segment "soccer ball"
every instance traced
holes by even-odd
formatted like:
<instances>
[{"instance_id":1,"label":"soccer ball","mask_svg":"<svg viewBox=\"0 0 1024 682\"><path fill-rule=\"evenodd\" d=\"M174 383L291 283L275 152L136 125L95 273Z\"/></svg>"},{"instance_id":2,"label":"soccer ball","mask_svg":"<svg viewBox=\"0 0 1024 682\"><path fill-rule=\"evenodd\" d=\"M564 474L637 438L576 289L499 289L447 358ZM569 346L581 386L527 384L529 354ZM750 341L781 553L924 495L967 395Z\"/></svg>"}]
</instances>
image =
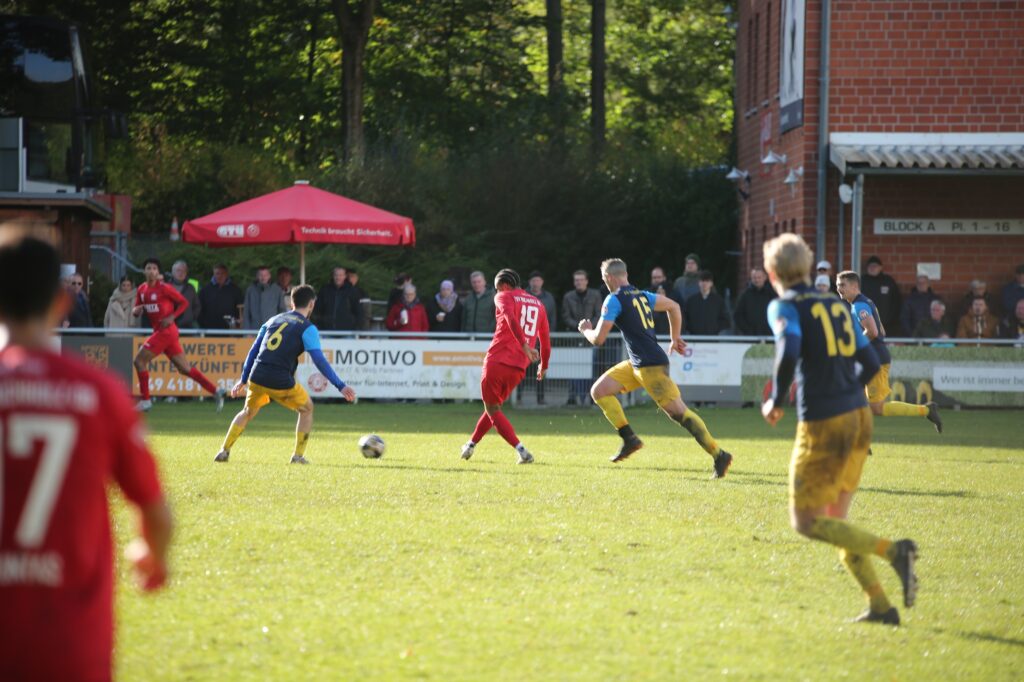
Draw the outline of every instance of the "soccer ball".
<instances>
[{"instance_id":1,"label":"soccer ball","mask_svg":"<svg viewBox=\"0 0 1024 682\"><path fill-rule=\"evenodd\" d=\"M364 457L374 459L379 458L384 454L386 446L382 438L375 434L369 434L364 436L359 440L358 445L361 452Z\"/></svg>"}]
</instances>

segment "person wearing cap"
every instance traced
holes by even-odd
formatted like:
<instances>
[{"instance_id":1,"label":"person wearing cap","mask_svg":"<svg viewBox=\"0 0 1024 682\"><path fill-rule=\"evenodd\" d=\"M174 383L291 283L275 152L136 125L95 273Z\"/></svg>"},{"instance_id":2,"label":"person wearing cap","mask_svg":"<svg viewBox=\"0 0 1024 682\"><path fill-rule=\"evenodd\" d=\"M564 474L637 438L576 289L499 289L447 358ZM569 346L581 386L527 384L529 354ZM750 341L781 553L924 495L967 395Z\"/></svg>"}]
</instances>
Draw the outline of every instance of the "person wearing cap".
<instances>
[{"instance_id":1,"label":"person wearing cap","mask_svg":"<svg viewBox=\"0 0 1024 682\"><path fill-rule=\"evenodd\" d=\"M816 276L819 277L823 275L825 276L828 282L829 290L833 293L837 293L836 289L835 289L834 276L832 265L829 260L820 260L816 266ZM817 281L814 282L817 289Z\"/></svg>"},{"instance_id":2,"label":"person wearing cap","mask_svg":"<svg viewBox=\"0 0 1024 682\"><path fill-rule=\"evenodd\" d=\"M689 297L696 294L700 291L699 282L699 276L701 268L701 261L699 255L695 253L691 253L686 256L685 263L684 273L674 281L671 297L675 300L682 306Z\"/></svg>"},{"instance_id":3,"label":"person wearing cap","mask_svg":"<svg viewBox=\"0 0 1024 682\"><path fill-rule=\"evenodd\" d=\"M754 266L750 272L750 281L748 287L741 293L736 302L734 313L734 320L737 333L752 336L771 336L773 333L768 323L767 310L770 303L777 296L772 286L769 285L767 275L762 266Z\"/></svg>"},{"instance_id":4,"label":"person wearing cap","mask_svg":"<svg viewBox=\"0 0 1024 682\"><path fill-rule=\"evenodd\" d=\"M714 290L712 273L706 269L699 273L699 285L698 294L690 297L683 306L683 322L687 334L712 336L717 335L730 328L730 322L724 299Z\"/></svg>"},{"instance_id":5,"label":"person wearing cap","mask_svg":"<svg viewBox=\"0 0 1024 682\"><path fill-rule=\"evenodd\" d=\"M828 276L824 274L819 274L815 279L814 285L816 290L822 293L829 293L831 290L831 283Z\"/></svg>"},{"instance_id":6,"label":"person wearing cap","mask_svg":"<svg viewBox=\"0 0 1024 682\"><path fill-rule=\"evenodd\" d=\"M873 255L868 258L865 268L866 272L861 275L861 292L875 303L883 325L887 329L896 330L901 329L899 315L901 310L902 298L898 284L891 276L883 272L883 265L881 260L877 255Z\"/></svg>"},{"instance_id":7,"label":"person wearing cap","mask_svg":"<svg viewBox=\"0 0 1024 682\"><path fill-rule=\"evenodd\" d=\"M460 332L462 328L462 316L463 308L454 289L454 283L450 280L442 280L438 292L426 302L427 316L431 332Z\"/></svg>"}]
</instances>

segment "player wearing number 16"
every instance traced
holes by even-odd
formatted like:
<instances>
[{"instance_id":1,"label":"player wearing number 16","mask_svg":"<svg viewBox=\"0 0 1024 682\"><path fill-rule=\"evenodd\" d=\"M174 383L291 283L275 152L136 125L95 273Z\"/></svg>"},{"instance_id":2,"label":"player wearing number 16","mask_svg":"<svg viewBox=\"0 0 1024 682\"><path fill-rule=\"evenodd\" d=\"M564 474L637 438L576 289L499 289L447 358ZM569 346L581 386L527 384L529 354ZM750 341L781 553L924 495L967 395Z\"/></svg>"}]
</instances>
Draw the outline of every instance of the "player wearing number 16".
<instances>
[{"instance_id":1,"label":"player wearing number 16","mask_svg":"<svg viewBox=\"0 0 1024 682\"><path fill-rule=\"evenodd\" d=\"M603 304L599 328L595 330L589 320L580 320L578 330L595 346L603 345L613 326L617 326L623 335L629 358L606 371L591 387L591 396L623 439L620 451L610 459L616 463L623 461L644 445L633 431L616 396L643 387L665 413L689 432L703 449L713 458L714 478L724 477L732 461L732 455L721 449L698 414L684 405L678 388L669 375L669 358L657 341L653 312L668 312L671 341L668 352L683 352L687 346L680 336L682 318L678 304L667 297L638 289L629 283L626 265L621 259L608 259L601 264L602 277L610 292Z\"/></svg>"},{"instance_id":2,"label":"player wearing number 16","mask_svg":"<svg viewBox=\"0 0 1024 682\"><path fill-rule=\"evenodd\" d=\"M540 358L537 374L538 381L542 380L547 370L550 354L549 324L542 301L520 288L520 276L512 269L501 269L494 278L496 294L495 300L496 330L484 360L481 381L481 395L484 405L484 410L469 441L462 447L461 458L467 461L472 457L475 447L493 425L507 443L517 450L519 464L530 464L535 460L520 440L500 407L524 377L527 367ZM539 352L535 347L539 343Z\"/></svg>"},{"instance_id":3,"label":"player wearing number 16","mask_svg":"<svg viewBox=\"0 0 1024 682\"><path fill-rule=\"evenodd\" d=\"M112 673L114 566L107 489L113 481L140 515L142 538L132 543L136 568L143 590L158 589L167 578L166 555L172 524L157 475L154 459L142 438L140 420L122 382L78 359L53 352L51 333L70 306L59 285L60 259L51 245L33 238L9 237L0 243L0 336L6 340L0 350L0 680L110 680Z\"/></svg>"},{"instance_id":4,"label":"player wearing number 16","mask_svg":"<svg viewBox=\"0 0 1024 682\"><path fill-rule=\"evenodd\" d=\"M317 369L350 402L356 399L356 392L341 380L323 355L318 329L308 319L315 305L315 292L310 285L300 285L291 292L292 311L275 316L263 324L247 356L240 379L232 389L232 397L239 397L244 390L246 396L245 405L233 420L215 462L227 462L232 448L252 418L272 400L298 413L294 451L290 463L308 464L304 455L313 420L313 403L304 389L294 378L299 358L304 352L308 353Z\"/></svg>"}]
</instances>

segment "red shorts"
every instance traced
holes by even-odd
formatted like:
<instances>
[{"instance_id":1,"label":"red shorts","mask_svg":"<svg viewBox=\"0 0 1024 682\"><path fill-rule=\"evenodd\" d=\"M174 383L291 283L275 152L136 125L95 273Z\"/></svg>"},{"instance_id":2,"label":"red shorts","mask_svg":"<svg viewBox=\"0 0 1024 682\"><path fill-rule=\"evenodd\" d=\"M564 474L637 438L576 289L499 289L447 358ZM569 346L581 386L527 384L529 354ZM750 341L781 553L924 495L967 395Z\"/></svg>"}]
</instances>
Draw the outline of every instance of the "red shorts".
<instances>
[{"instance_id":1,"label":"red shorts","mask_svg":"<svg viewBox=\"0 0 1024 682\"><path fill-rule=\"evenodd\" d=\"M155 355L166 354L168 358L183 354L184 352L180 344L177 326L173 325L167 328L155 331L144 343L142 347Z\"/></svg>"},{"instance_id":2,"label":"red shorts","mask_svg":"<svg viewBox=\"0 0 1024 682\"><path fill-rule=\"evenodd\" d=\"M481 397L485 404L499 405L504 402L525 376L526 369L498 363L484 364L481 379Z\"/></svg>"}]
</instances>

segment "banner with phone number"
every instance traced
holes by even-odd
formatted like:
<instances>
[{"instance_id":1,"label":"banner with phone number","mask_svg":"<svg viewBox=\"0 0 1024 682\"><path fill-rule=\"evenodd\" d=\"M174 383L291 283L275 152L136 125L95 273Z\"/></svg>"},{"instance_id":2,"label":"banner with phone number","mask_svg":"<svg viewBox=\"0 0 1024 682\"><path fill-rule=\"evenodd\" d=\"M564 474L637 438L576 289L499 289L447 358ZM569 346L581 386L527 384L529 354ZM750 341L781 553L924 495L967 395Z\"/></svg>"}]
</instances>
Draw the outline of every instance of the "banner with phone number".
<instances>
[{"instance_id":1,"label":"banner with phone number","mask_svg":"<svg viewBox=\"0 0 1024 682\"><path fill-rule=\"evenodd\" d=\"M241 375L245 359L255 337L184 337L180 339L186 361L200 370L218 387L230 390ZM188 376L180 374L165 355L159 355L150 362L150 391L153 396L197 397L207 395L203 388ZM133 340L133 357L137 354L147 337L137 335ZM137 373L132 382L134 394L140 395Z\"/></svg>"}]
</instances>

